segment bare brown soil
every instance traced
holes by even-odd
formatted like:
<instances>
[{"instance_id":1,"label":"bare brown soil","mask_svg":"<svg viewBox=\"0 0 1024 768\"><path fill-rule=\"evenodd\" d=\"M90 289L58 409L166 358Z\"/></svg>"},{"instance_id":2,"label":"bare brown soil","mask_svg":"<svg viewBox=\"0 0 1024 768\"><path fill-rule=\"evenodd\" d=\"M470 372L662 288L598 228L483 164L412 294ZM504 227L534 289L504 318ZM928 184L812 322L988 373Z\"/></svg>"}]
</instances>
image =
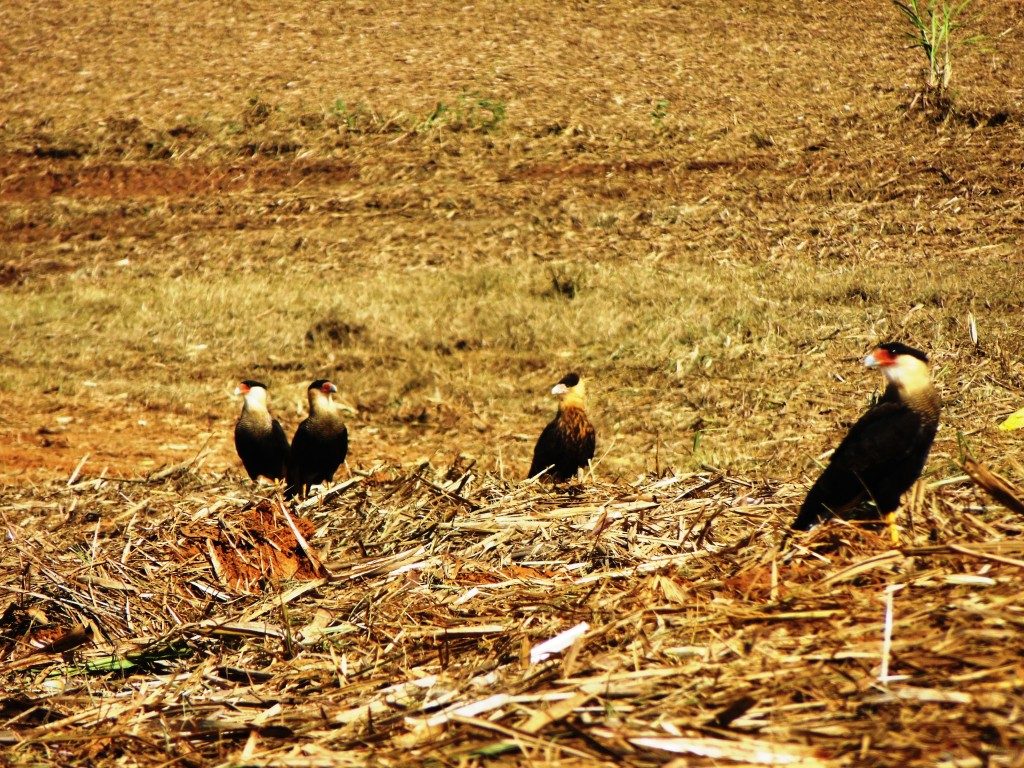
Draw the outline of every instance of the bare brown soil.
<instances>
[{"instance_id":1,"label":"bare brown soil","mask_svg":"<svg viewBox=\"0 0 1024 768\"><path fill-rule=\"evenodd\" d=\"M920 62L904 49L890 9L866 1L835 10L775 4L735 6L710 3L513 10L499 3L447 15L428 5L350 8L343 14L296 5L279 8L271 23L202 9L209 23L181 38L170 6L150 17L154 49L132 38L133 12L87 8L62 37L41 46L35 9L5 10L3 21L28 55L12 61L0 141L0 287L43 295L69 279L102 289L126 280L269 270L284 283L312 270L353 285L380 271L462 269L514 262L584 273L589 261L736 277L739 307L764 284L783 293L797 264L808 295L741 338L793 333L786 357L773 354L741 369L683 383L684 408L650 433L650 394L677 384L655 368L608 367L603 356L582 359L606 387L595 399L622 446L608 459L615 470L633 472L682 461L711 403L719 414L740 406L730 425L749 457L775 473L791 473L795 454L754 447L770 427L786 446L799 446L802 417L770 423L746 402L755 388L774 401L789 395L779 383L800 375L799 355L821 350L812 328L789 331L818 305L843 307L863 325L872 307L886 308L891 332L956 359L957 372L997 383L998 392L960 393L976 417L986 417L994 399L1011 409L1023 374L1015 365L1017 284L1001 278L1016 260L1024 209L1021 115L1019 16L1013 7L981 14L976 23L992 44L958 51L954 111L941 118L906 110L919 86ZM81 414L71 426L55 429L37 392L22 386L2 392L4 473L62 477L88 452L91 471L140 469L179 458L159 446L213 440L215 469L233 465L227 433L234 408L211 408L198 391L185 402L154 401L142 434L118 397L66 401ZM528 442L508 439L536 431L541 414L521 414L521 399L479 402L502 384L445 392L438 407L427 379L403 372L410 395L399 409L382 409L377 383L394 377L390 362L363 362L344 385L366 426L364 462L510 450L515 463L527 461ZM474 340L439 338L437 363L455 379L464 360L497 372L512 367L554 376L550 356L531 351L504 359ZM995 368L990 375L929 328L958 326L971 308L981 314ZM224 358L220 367L173 364L173 379L239 378L253 361ZM313 301L286 363L293 377L326 363L300 346L319 318ZM269 48L238 61L226 29ZM490 128L480 100L504 104L504 120ZM457 56L445 52L442 39L479 41ZM815 356L820 389L835 359ZM627 393L639 374L647 392L632 400ZM445 411L411 425L409 419L437 408ZM310 44L319 52L315 68L305 61ZM820 336L849 328L846 317ZM104 51L121 50L121 68ZM125 354L125 376L138 378ZM659 445L674 430L679 442Z\"/></svg>"},{"instance_id":2,"label":"bare brown soil","mask_svg":"<svg viewBox=\"0 0 1024 768\"><path fill-rule=\"evenodd\" d=\"M247 192L254 193L287 189L298 186L313 187L328 185L352 179L357 173L349 163L324 161L283 163L270 161L215 165L197 162L171 163L158 161L107 163L84 162L80 159L51 160L8 156L0 158L0 173L4 177L0 187L0 201L27 202L47 199L55 195L86 198L178 198L194 196L217 196L227 193Z\"/></svg>"},{"instance_id":3,"label":"bare brown soil","mask_svg":"<svg viewBox=\"0 0 1024 768\"><path fill-rule=\"evenodd\" d=\"M164 465L180 463L198 454L203 445L211 439L215 425L198 423L192 419L154 409L131 408L127 415L123 404L94 407L59 408L45 413L38 413L39 396L5 397L0 407L0 463L6 482L25 483L69 478L81 460L87 460L82 469L89 476L134 477L149 474Z\"/></svg>"}]
</instances>

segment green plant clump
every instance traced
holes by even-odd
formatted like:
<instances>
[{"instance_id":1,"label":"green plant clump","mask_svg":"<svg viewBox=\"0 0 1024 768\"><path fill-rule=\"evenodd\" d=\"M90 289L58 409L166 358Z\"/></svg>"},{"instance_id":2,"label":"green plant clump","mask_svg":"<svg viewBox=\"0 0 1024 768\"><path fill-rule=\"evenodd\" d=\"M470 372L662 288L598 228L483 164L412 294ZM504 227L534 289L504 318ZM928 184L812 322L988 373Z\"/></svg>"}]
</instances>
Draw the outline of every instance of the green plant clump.
<instances>
[{"instance_id":1,"label":"green plant clump","mask_svg":"<svg viewBox=\"0 0 1024 768\"><path fill-rule=\"evenodd\" d=\"M892 0L912 27L906 34L912 41L912 47L920 48L927 59L927 92L934 97L937 104L947 103L948 98L947 92L952 75L952 63L951 54L954 31L962 27L961 18L973 0L950 3L942 0ZM963 45L975 42L977 38L969 38L962 41Z\"/></svg>"}]
</instances>

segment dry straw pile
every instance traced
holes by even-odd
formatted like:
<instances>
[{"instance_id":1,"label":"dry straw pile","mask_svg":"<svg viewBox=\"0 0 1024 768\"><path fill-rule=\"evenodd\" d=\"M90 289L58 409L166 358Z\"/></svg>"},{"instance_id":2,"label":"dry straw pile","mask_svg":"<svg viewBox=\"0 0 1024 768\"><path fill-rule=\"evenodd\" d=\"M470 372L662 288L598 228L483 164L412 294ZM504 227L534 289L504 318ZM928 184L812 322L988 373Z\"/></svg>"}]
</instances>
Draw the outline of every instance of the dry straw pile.
<instances>
[{"instance_id":1,"label":"dry straw pile","mask_svg":"<svg viewBox=\"0 0 1024 768\"><path fill-rule=\"evenodd\" d=\"M712 470L609 487L599 483L558 490L530 483L506 484L459 463L444 470L424 465L410 472L378 467L288 511L275 498L251 499L233 479L182 466L142 481L91 480L7 494L1 507L5 536L0 614L3 642L2 762L11 765L293 765L297 766L538 764L567 765L884 765L1017 766L1024 729L1024 616L1019 595L1024 523L1010 512L988 507L964 476L915 488L907 503L914 523L903 549L889 549L879 533L836 523L787 541L783 535L803 489L758 485Z\"/></svg>"}]
</instances>

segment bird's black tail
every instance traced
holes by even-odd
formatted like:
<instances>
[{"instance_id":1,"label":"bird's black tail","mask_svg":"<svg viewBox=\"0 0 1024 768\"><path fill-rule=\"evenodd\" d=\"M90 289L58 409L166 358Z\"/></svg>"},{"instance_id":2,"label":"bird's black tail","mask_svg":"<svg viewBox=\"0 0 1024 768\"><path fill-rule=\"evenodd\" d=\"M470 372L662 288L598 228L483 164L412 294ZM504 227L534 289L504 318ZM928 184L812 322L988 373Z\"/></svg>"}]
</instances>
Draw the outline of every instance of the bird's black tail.
<instances>
[{"instance_id":1,"label":"bird's black tail","mask_svg":"<svg viewBox=\"0 0 1024 768\"><path fill-rule=\"evenodd\" d=\"M817 500L809 496L805 501L792 525L792 529L798 531L806 531L822 520L829 516L827 508Z\"/></svg>"}]
</instances>

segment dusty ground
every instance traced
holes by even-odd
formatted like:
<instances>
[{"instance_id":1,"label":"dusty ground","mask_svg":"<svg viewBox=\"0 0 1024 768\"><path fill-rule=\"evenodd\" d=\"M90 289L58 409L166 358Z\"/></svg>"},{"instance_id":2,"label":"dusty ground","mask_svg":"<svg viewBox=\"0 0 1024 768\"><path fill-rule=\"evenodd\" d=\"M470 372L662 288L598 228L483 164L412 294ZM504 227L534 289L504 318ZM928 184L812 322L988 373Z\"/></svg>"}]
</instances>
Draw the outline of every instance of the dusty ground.
<instances>
[{"instance_id":1,"label":"dusty ground","mask_svg":"<svg viewBox=\"0 0 1024 768\"><path fill-rule=\"evenodd\" d=\"M541 394L570 365L592 375L612 476L710 460L790 476L808 466L796 449L829 378L854 376L835 418L848 419L870 381L850 370L853 358L880 336L902 336L934 352L946 369L947 398L973 420L955 427L973 433L1013 407L1020 391L1017 264L1021 221L1021 11L1012 3L988 5L973 23L987 41L957 51L954 93L959 111L940 126L906 110L920 82L919 57L904 47L892 7L867 1L838 8L785 4L577 4L558 8L436 4L276 6L273 14L171 4L135 9L80 3L57 26L41 6L17 2L0 11L8 43L0 119L0 191L4 303L10 317L0 380L3 474L11 480L65 478L86 453L88 474L137 472L182 459L209 441L215 469L233 464L227 433L237 405L227 398L235 379L261 374L287 397L289 426L299 419L303 384L317 372L336 376L369 432L354 455L363 464L467 451L494 468L499 450L521 464L550 407ZM991 370L983 396L973 396L980 374L964 329L968 310L978 316ZM584 303L517 304L549 290L552 274L581 284ZM258 320L232 312L232 292L245 293L255 273L265 279ZM322 319L351 325L356 335L309 346L304 334ZM421 297L439 308L412 318L395 312ZM173 283L184 286L150 317L141 311ZM542 313L548 324L517 333L514 323ZM487 301L506 326L486 326ZM458 309L468 290L486 302ZM445 281L461 292L437 297Z\"/></svg>"}]
</instances>

